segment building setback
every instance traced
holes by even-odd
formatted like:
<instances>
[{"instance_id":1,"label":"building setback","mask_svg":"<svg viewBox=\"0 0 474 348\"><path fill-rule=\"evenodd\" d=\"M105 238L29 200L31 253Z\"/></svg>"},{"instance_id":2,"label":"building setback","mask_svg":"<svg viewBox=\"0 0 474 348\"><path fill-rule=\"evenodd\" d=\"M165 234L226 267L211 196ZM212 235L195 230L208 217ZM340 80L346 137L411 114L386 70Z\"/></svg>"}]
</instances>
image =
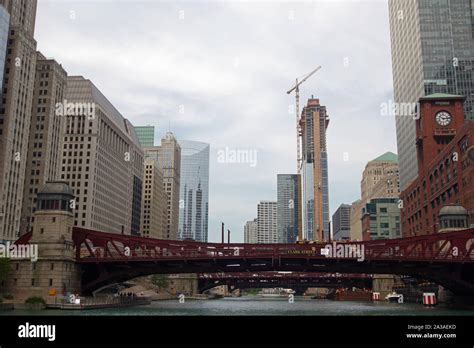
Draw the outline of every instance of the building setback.
<instances>
[{"instance_id":1,"label":"building setback","mask_svg":"<svg viewBox=\"0 0 474 348\"><path fill-rule=\"evenodd\" d=\"M160 167L153 159L145 159L144 184L142 198L142 213L140 234L145 237L160 239L165 239L167 212L167 197L164 189L163 180L163 176L161 172Z\"/></svg>"},{"instance_id":2,"label":"building setback","mask_svg":"<svg viewBox=\"0 0 474 348\"><path fill-rule=\"evenodd\" d=\"M307 105L303 108L301 120L302 136L302 154L303 158L302 169L302 198L303 202L302 217L303 237L309 240L329 240L330 236L329 225L329 195L328 172L328 162L326 140L326 131L329 124L329 118L325 106L320 105L319 99L312 98L308 100Z\"/></svg>"},{"instance_id":3,"label":"building setback","mask_svg":"<svg viewBox=\"0 0 474 348\"><path fill-rule=\"evenodd\" d=\"M165 225L165 239L178 240L179 208L180 178L181 167L180 169L181 159L181 148L176 138L173 133L169 132L161 140L161 145L159 146L145 148L145 154L146 158L154 159L156 163L160 166L160 169L163 174L163 183L165 192L167 196L167 217Z\"/></svg>"},{"instance_id":4,"label":"building setback","mask_svg":"<svg viewBox=\"0 0 474 348\"><path fill-rule=\"evenodd\" d=\"M464 97L460 96L443 94L435 94L420 98L420 117L417 121L416 128L418 171L418 176L400 195L403 205L401 217L403 237L408 237L436 233L440 230L439 212L443 207L454 204L463 206L467 211L470 226L474 226L474 121L465 119L463 103Z\"/></svg>"},{"instance_id":5,"label":"building setback","mask_svg":"<svg viewBox=\"0 0 474 348\"><path fill-rule=\"evenodd\" d=\"M301 193L299 188L301 188L300 175L296 174L277 174L277 224L279 243L294 243L301 238Z\"/></svg>"},{"instance_id":6,"label":"building setback","mask_svg":"<svg viewBox=\"0 0 474 348\"><path fill-rule=\"evenodd\" d=\"M37 195L42 186L48 181L55 181L60 178L61 162L61 144L62 138L61 134L64 117L56 113L56 105L63 103L66 89L67 72L55 60L46 58L38 51L37 58L34 94L27 160L22 208L21 231L26 232L32 228L34 219L33 214L36 208Z\"/></svg>"},{"instance_id":7,"label":"building setback","mask_svg":"<svg viewBox=\"0 0 474 348\"><path fill-rule=\"evenodd\" d=\"M178 232L180 240L189 239L204 242L208 242L208 225L209 203L209 154L210 148L209 144L194 141L183 140L179 142L181 149L180 183L179 226Z\"/></svg>"},{"instance_id":8,"label":"building setback","mask_svg":"<svg viewBox=\"0 0 474 348\"><path fill-rule=\"evenodd\" d=\"M64 116L61 180L66 181L73 190L76 200L73 225L108 232L138 235L140 227L141 203L144 164L143 153L133 127L107 99L92 82L81 76L72 76L67 78L67 90L63 108L56 111Z\"/></svg>"},{"instance_id":9,"label":"building setback","mask_svg":"<svg viewBox=\"0 0 474 348\"><path fill-rule=\"evenodd\" d=\"M351 205L345 204L341 204L332 217L333 229L333 240L346 240L350 239L350 223L351 209Z\"/></svg>"},{"instance_id":10,"label":"building setback","mask_svg":"<svg viewBox=\"0 0 474 348\"><path fill-rule=\"evenodd\" d=\"M10 16L7 51L0 111L0 240L15 240L20 233L20 227L26 167L27 161L28 145L34 87L34 80L36 68L36 42L34 38L34 31L37 1L1 0L0 4L7 10Z\"/></svg>"},{"instance_id":11,"label":"building setback","mask_svg":"<svg viewBox=\"0 0 474 348\"><path fill-rule=\"evenodd\" d=\"M474 119L474 77L473 73L474 65L474 1L470 0L442 1L424 0L389 0L389 7L393 76L395 102L400 105L412 103L416 104L420 97L436 93L446 93L466 96L465 115L467 119ZM410 113L414 113L414 108L408 108L412 111L401 112L396 117L397 140L400 168L401 190L417 177L417 167L415 141L415 121Z\"/></svg>"},{"instance_id":12,"label":"building setback","mask_svg":"<svg viewBox=\"0 0 474 348\"><path fill-rule=\"evenodd\" d=\"M277 227L277 202L271 201L260 201L257 208L257 243L278 243L279 241Z\"/></svg>"},{"instance_id":13,"label":"building setback","mask_svg":"<svg viewBox=\"0 0 474 348\"><path fill-rule=\"evenodd\" d=\"M244 227L244 243L247 243L254 244L258 243L257 236L258 220L256 217L256 219L249 221L247 221Z\"/></svg>"},{"instance_id":14,"label":"building setback","mask_svg":"<svg viewBox=\"0 0 474 348\"><path fill-rule=\"evenodd\" d=\"M153 126L135 126L134 128L140 143L142 147L154 147L155 127Z\"/></svg>"}]
</instances>

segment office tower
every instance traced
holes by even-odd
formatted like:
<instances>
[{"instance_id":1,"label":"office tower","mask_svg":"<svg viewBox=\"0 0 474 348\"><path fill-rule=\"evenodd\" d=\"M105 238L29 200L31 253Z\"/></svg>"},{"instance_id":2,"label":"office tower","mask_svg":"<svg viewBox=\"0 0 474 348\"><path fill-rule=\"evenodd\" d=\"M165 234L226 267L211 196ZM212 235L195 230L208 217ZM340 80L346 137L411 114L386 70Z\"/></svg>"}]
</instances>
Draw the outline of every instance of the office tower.
<instances>
[{"instance_id":1,"label":"office tower","mask_svg":"<svg viewBox=\"0 0 474 348\"><path fill-rule=\"evenodd\" d=\"M473 73L474 65L474 41L473 0L389 0L393 77L395 101L401 110L406 109L403 105L417 104L419 97L436 93L445 93L466 96L465 111L465 118L474 120L474 77ZM400 177L401 189L405 189L410 182L415 179L417 172L417 167L415 141L415 119L410 114L414 113L412 106L409 111L400 111L396 117L397 140L400 169Z\"/></svg>"},{"instance_id":2,"label":"office tower","mask_svg":"<svg viewBox=\"0 0 474 348\"><path fill-rule=\"evenodd\" d=\"M146 237L160 239L165 239L165 233L167 214L167 197L164 189L163 180L163 176L158 164L153 159L147 158L145 161L144 183L142 199L142 213L140 235Z\"/></svg>"},{"instance_id":3,"label":"office tower","mask_svg":"<svg viewBox=\"0 0 474 348\"><path fill-rule=\"evenodd\" d=\"M190 239L204 242L208 242L208 223L209 201L209 155L210 148L209 144L195 141L183 140L179 142L181 149L180 186L179 223L179 239Z\"/></svg>"},{"instance_id":4,"label":"office tower","mask_svg":"<svg viewBox=\"0 0 474 348\"><path fill-rule=\"evenodd\" d=\"M34 38L34 30L37 1L1 0L0 4L7 10L10 16L6 61L3 79L3 86L0 111L0 240L15 240L20 233L21 214L27 158L30 125L34 86L34 77L36 69L36 42Z\"/></svg>"},{"instance_id":5,"label":"office tower","mask_svg":"<svg viewBox=\"0 0 474 348\"><path fill-rule=\"evenodd\" d=\"M460 96L443 94L435 94L420 98L420 118L416 123L418 174L416 179L401 193L400 198L403 204L401 217L403 237L407 237L438 233L441 228L457 228L461 226L442 226L439 217L440 212L443 208L445 213L454 212L459 209L451 205L461 205L467 213L468 225L474 228L474 120L465 120L463 103L464 97Z\"/></svg>"},{"instance_id":6,"label":"office tower","mask_svg":"<svg viewBox=\"0 0 474 348\"><path fill-rule=\"evenodd\" d=\"M153 147L154 145L155 127L153 126L135 126L134 128L140 143L142 147Z\"/></svg>"},{"instance_id":7,"label":"office tower","mask_svg":"<svg viewBox=\"0 0 474 348\"><path fill-rule=\"evenodd\" d=\"M371 240L386 239L401 238L400 223L400 212L399 203L397 198L376 198L370 200L363 209L362 216L362 233L364 241Z\"/></svg>"},{"instance_id":8,"label":"office tower","mask_svg":"<svg viewBox=\"0 0 474 348\"><path fill-rule=\"evenodd\" d=\"M350 240L350 223L351 209L351 205L345 204L341 204L332 217L333 235L333 240Z\"/></svg>"},{"instance_id":9,"label":"office tower","mask_svg":"<svg viewBox=\"0 0 474 348\"><path fill-rule=\"evenodd\" d=\"M165 136L161 140L161 145L159 146L145 148L145 157L148 158L154 159L163 174L163 181L165 192L167 196L167 217L165 227L165 239L178 240L179 206L181 160L181 148L176 138L173 133L167 132Z\"/></svg>"},{"instance_id":10,"label":"office tower","mask_svg":"<svg viewBox=\"0 0 474 348\"><path fill-rule=\"evenodd\" d=\"M329 118L325 106L320 105L319 100L312 97L303 109L301 118L302 136L302 155L303 159L302 178L302 190L303 206L302 215L303 237L309 240L329 240L330 236L329 225L328 160L326 142L326 131L329 124Z\"/></svg>"},{"instance_id":11,"label":"office tower","mask_svg":"<svg viewBox=\"0 0 474 348\"><path fill-rule=\"evenodd\" d=\"M258 243L257 236L257 230L258 226L257 219L256 217L255 219L251 221L247 221L244 227L244 243L247 243L254 244Z\"/></svg>"},{"instance_id":12,"label":"office tower","mask_svg":"<svg viewBox=\"0 0 474 348\"><path fill-rule=\"evenodd\" d=\"M66 181L72 189L76 198L74 213L74 225L107 232L138 235L140 227L141 203L144 161L142 150L132 125L120 113L91 81L81 76L71 76L67 78L66 100L55 111L64 117L61 174L61 180Z\"/></svg>"},{"instance_id":13,"label":"office tower","mask_svg":"<svg viewBox=\"0 0 474 348\"><path fill-rule=\"evenodd\" d=\"M21 232L29 231L33 224L33 214L36 207L37 193L47 181L55 181L60 178L61 162L61 135L63 120L62 115L56 113L56 108L60 106L64 101L67 80L67 73L58 62L52 59L48 59L37 51L37 59L31 123L27 159L22 208Z\"/></svg>"},{"instance_id":14,"label":"office tower","mask_svg":"<svg viewBox=\"0 0 474 348\"><path fill-rule=\"evenodd\" d=\"M279 242L277 226L277 202L271 201L260 201L257 208L257 243L277 243Z\"/></svg>"},{"instance_id":15,"label":"office tower","mask_svg":"<svg viewBox=\"0 0 474 348\"><path fill-rule=\"evenodd\" d=\"M279 243L295 243L300 235L301 221L301 197L299 192L300 182L300 175L296 174L277 174L277 224Z\"/></svg>"},{"instance_id":16,"label":"office tower","mask_svg":"<svg viewBox=\"0 0 474 348\"><path fill-rule=\"evenodd\" d=\"M350 228L351 240L362 240L362 212L366 205L371 199L378 198L398 198L400 193L399 182L399 176L398 159L397 155L391 152L387 152L368 162L363 172L361 182L361 199L352 203L351 214L351 226Z\"/></svg>"}]
</instances>

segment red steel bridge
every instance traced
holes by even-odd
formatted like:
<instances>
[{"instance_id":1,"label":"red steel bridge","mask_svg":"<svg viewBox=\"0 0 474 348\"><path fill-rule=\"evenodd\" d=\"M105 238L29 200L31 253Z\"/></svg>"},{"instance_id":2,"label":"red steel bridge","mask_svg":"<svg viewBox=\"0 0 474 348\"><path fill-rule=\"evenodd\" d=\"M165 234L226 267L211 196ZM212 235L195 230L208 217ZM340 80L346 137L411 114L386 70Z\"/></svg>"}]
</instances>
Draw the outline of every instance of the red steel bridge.
<instances>
[{"instance_id":1,"label":"red steel bridge","mask_svg":"<svg viewBox=\"0 0 474 348\"><path fill-rule=\"evenodd\" d=\"M259 272L255 273L247 272L233 272L231 273L202 273L198 274L198 288L201 293L206 291L216 286L227 285L230 290L254 288L290 288L296 291L297 294L302 293L309 287L339 288L344 287L355 287L363 289L368 289L372 288L372 275L364 274L359 274L319 273L313 272L309 273L299 272Z\"/></svg>"},{"instance_id":2,"label":"red steel bridge","mask_svg":"<svg viewBox=\"0 0 474 348\"><path fill-rule=\"evenodd\" d=\"M83 270L82 283L84 292L89 292L108 284L125 281L136 277L157 274L197 273L286 272L358 274L400 274L430 280L447 288L460 295L474 295L474 228L460 231L396 239L330 244L338 248L342 248L347 251L356 249L364 251L356 257L350 257L325 254L327 243L311 244L253 244L231 243L206 243L190 241L180 241L160 240L142 237L102 232L74 227L73 234L77 263L81 264Z\"/></svg>"}]
</instances>

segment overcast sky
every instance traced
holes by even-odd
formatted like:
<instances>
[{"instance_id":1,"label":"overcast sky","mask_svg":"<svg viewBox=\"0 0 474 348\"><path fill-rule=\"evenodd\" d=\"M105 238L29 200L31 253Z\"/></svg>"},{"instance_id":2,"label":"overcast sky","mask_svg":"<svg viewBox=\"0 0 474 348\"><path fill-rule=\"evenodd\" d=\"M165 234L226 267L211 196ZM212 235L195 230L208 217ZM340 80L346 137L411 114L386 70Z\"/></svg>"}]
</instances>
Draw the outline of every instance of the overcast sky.
<instances>
[{"instance_id":1,"label":"overcast sky","mask_svg":"<svg viewBox=\"0 0 474 348\"><path fill-rule=\"evenodd\" d=\"M301 106L312 94L326 106L331 119L327 134L328 140L330 199L331 215L341 203L350 203L359 198L361 174L366 162L387 151L397 152L394 117L381 116L381 105L393 99L387 1L382 0L358 1L345 0L292 2L272 1L251 2L247 1L77 1L39 0L35 37L41 52L63 64L69 75L81 75L91 80L133 125L155 125L157 144L170 127L179 139L202 141L211 144L210 183L209 241L220 241L220 222L224 221L232 231L233 241L243 241L243 224L256 216L258 200L276 200L276 174L296 172L296 149L294 96L285 94L296 78L309 72L319 65L324 67L301 87ZM226 148L230 150L247 150L257 154L257 163L220 163L217 152Z\"/></svg>"}]
</instances>

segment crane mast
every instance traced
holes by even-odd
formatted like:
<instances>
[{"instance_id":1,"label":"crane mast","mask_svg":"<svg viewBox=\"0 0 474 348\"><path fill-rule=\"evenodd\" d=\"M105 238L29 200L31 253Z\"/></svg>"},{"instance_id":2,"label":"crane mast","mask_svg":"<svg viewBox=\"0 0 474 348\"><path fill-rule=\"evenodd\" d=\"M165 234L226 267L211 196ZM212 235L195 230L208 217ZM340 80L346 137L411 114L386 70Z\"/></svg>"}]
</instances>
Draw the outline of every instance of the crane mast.
<instances>
[{"instance_id":1,"label":"crane mast","mask_svg":"<svg viewBox=\"0 0 474 348\"><path fill-rule=\"evenodd\" d=\"M294 91L295 91L295 96L296 102L295 106L296 116L296 123L297 145L297 174L301 174L302 162L303 161L301 151L302 153L301 138L302 134L301 133L302 131L300 123L299 91L299 86L303 83L320 69L323 67L319 66L308 74L304 76L300 82L297 77L294 87L287 91L287 95Z\"/></svg>"}]
</instances>

